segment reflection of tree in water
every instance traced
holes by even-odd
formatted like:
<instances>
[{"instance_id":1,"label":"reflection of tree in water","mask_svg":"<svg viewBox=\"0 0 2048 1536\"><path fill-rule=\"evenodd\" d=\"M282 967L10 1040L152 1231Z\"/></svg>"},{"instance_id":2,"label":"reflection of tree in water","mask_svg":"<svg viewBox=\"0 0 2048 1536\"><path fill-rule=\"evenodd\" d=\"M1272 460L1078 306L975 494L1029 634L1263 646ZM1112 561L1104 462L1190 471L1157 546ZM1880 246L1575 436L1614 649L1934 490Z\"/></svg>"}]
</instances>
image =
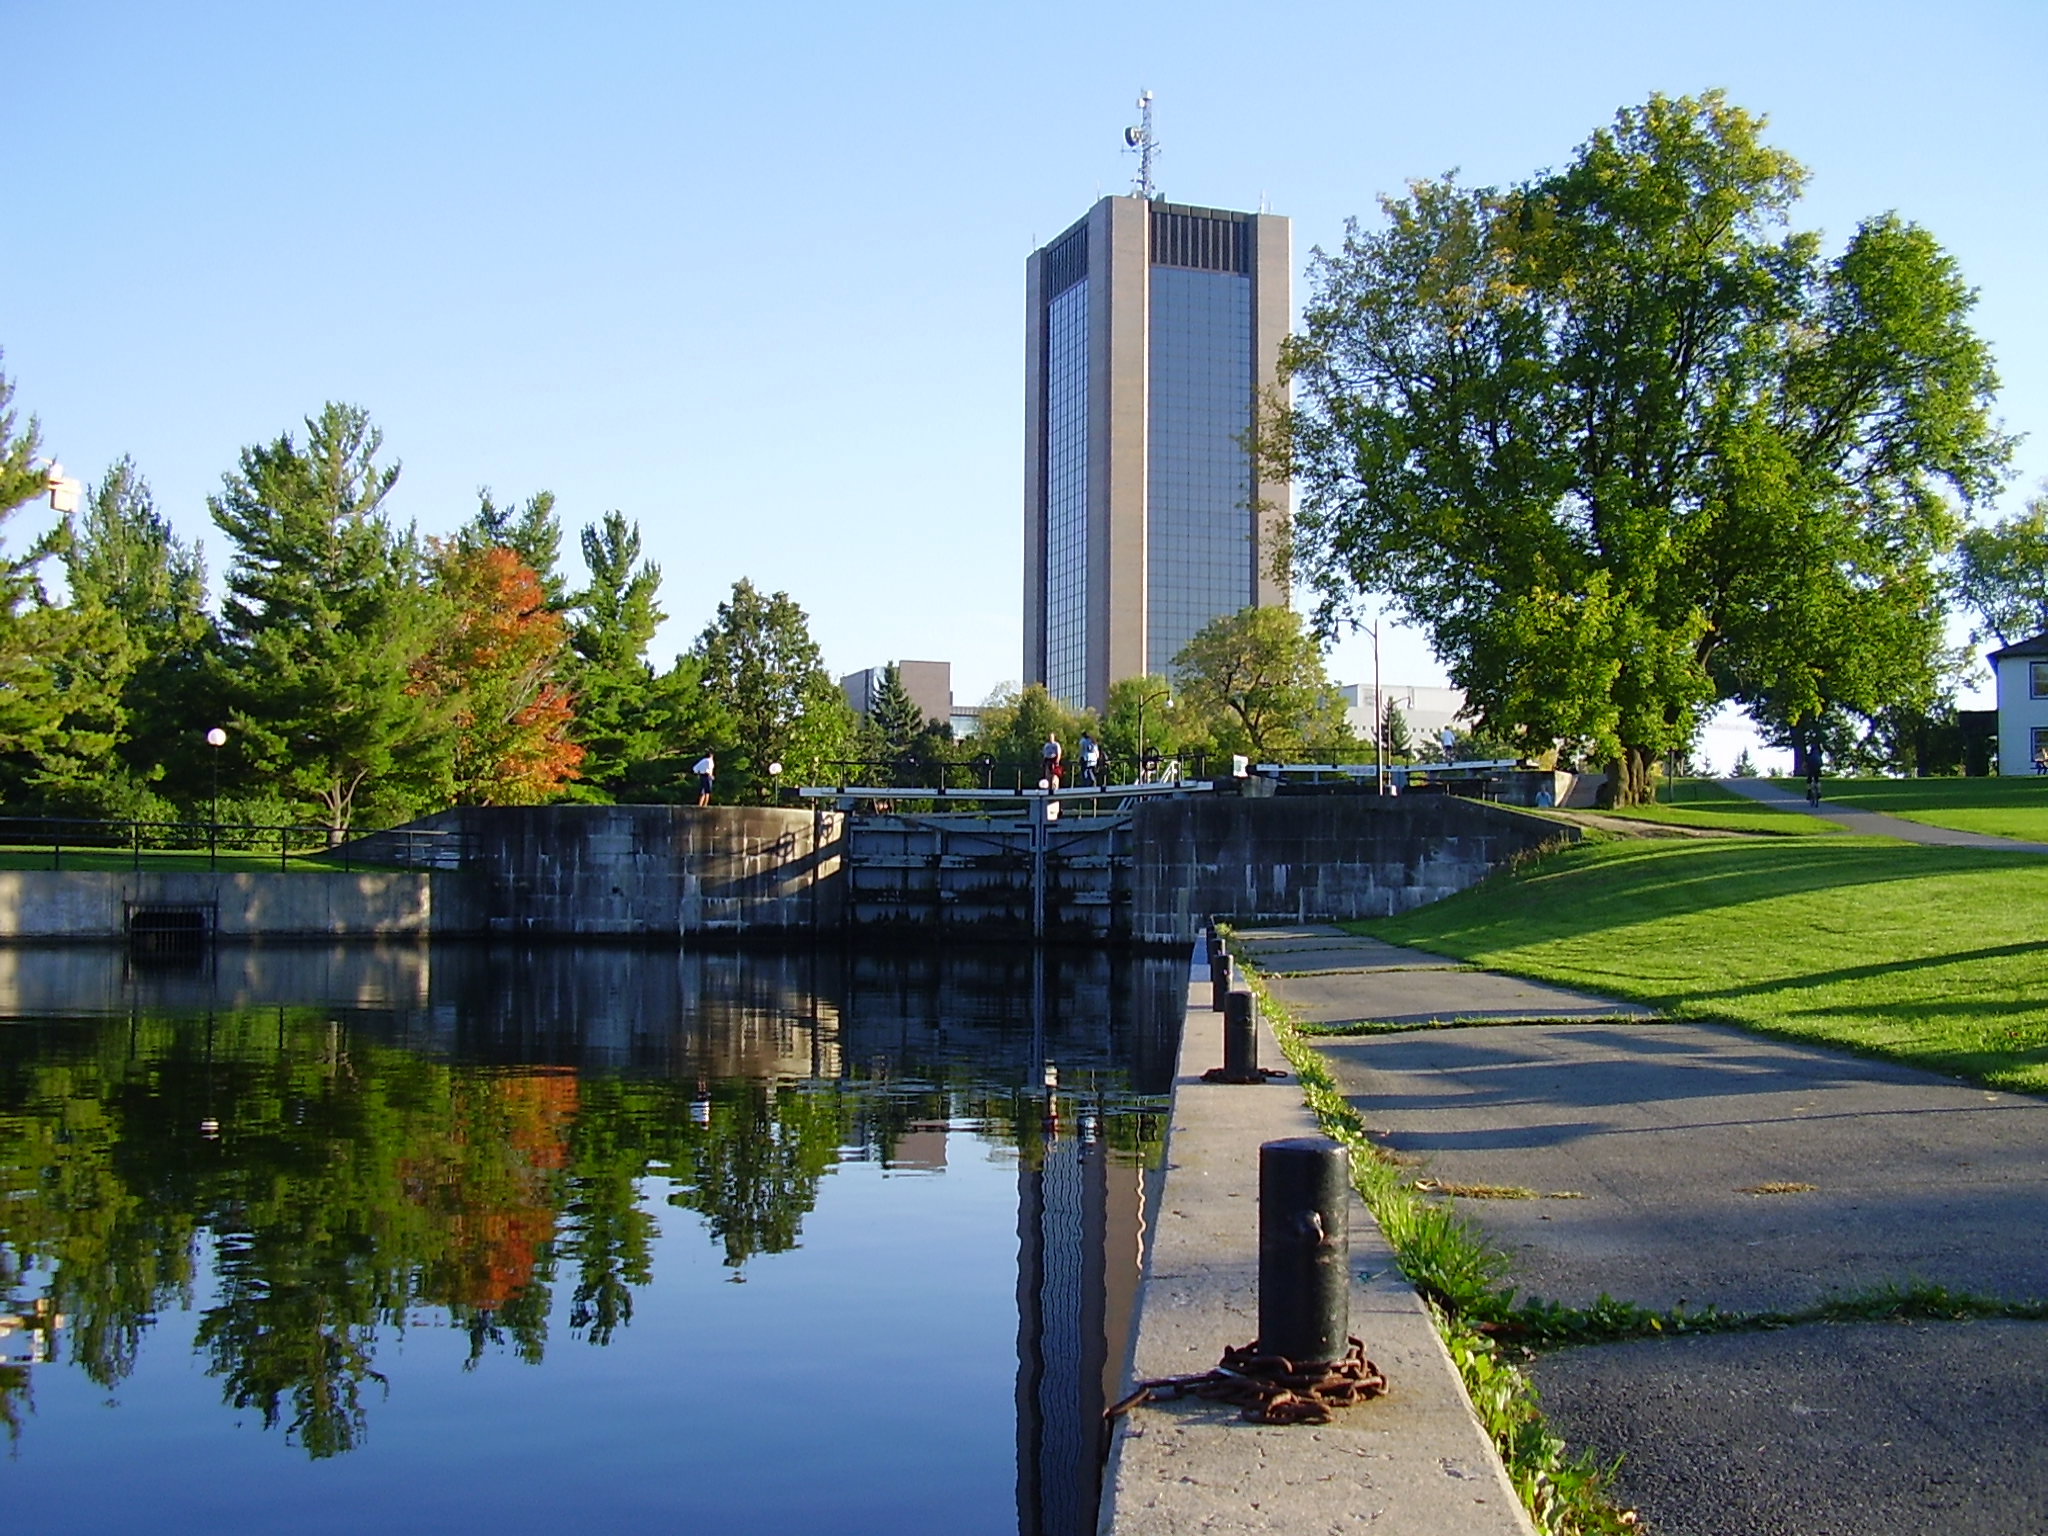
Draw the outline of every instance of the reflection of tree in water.
<instances>
[{"instance_id":1,"label":"reflection of tree in water","mask_svg":"<svg viewBox=\"0 0 2048 1536\"><path fill-rule=\"evenodd\" d=\"M21 1314L29 1290L66 1324L50 1345L110 1390L129 1374L158 1312L198 1300L202 1234L210 1243L212 1280L196 1339L229 1404L256 1413L317 1459L361 1443L369 1399L385 1384L375 1365L380 1332L401 1331L430 1307L467 1335L471 1368L492 1348L537 1364L545 1351L556 1283L566 1284L572 1332L601 1346L631 1321L634 1289L650 1283L659 1205L643 1206L643 1182L658 1179L670 1205L697 1214L731 1269L796 1246L824 1175L845 1147L888 1148L913 1120L971 1119L1031 1161L1040 1134L1041 1098L985 1083L794 1082L581 1076L565 1066L460 1066L345 1030L321 1012L280 1010L262 1015L11 1026L0 1074L0 1309ZM18 1430L34 1368L0 1363L0 1421Z\"/></svg>"},{"instance_id":2,"label":"reflection of tree in water","mask_svg":"<svg viewBox=\"0 0 2048 1536\"><path fill-rule=\"evenodd\" d=\"M694 1128L691 1166L674 1170L685 1186L669 1196L669 1203L699 1212L725 1251L724 1264L738 1271L753 1255L784 1252L796 1246L802 1219L815 1207L819 1182L834 1160L850 1120L847 1096L842 1090L742 1081L723 1084L712 1092L708 1124Z\"/></svg>"}]
</instances>

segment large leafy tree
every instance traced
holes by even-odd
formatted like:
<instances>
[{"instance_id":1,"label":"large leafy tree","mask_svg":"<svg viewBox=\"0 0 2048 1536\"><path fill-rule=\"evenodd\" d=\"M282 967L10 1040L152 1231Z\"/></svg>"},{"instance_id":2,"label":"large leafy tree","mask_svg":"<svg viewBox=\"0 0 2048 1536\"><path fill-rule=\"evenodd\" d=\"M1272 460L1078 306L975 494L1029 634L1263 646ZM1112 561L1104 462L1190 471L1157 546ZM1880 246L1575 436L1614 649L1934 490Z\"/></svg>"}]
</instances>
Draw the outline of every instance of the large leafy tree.
<instances>
[{"instance_id":1,"label":"large leafy tree","mask_svg":"<svg viewBox=\"0 0 2048 1536\"><path fill-rule=\"evenodd\" d=\"M981 705L977 732L965 749L972 758L984 755L992 759L995 788L1028 787L1036 783L1042 773L1042 748L1048 734L1057 736L1062 744L1064 768L1069 784L1077 782L1079 773L1078 740L1083 730L1101 730L1093 713L1068 710L1042 683L1032 683L1019 690L1004 684ZM1111 700L1113 706L1119 697L1113 684Z\"/></svg>"},{"instance_id":2,"label":"large leafy tree","mask_svg":"<svg viewBox=\"0 0 2048 1536\"><path fill-rule=\"evenodd\" d=\"M1949 495L1971 503L1995 489L2010 446L1989 420L1994 377L1986 348L1966 323L1975 296L1928 233L1887 214L1865 221L1839 255L1824 259L1817 236L1785 230L1806 173L1761 137L1762 122L1713 93L1625 109L1563 168L1504 191L1431 180L1384 204L1387 225L1317 259L1305 326L1285 352L1297 400L1270 413L1264 450L1292 471L1300 492L1295 559L1323 595L1320 623L1340 622L1355 595L1381 592L1428 635L1485 728L1533 749L1574 740L1608 761L1617 800L1641 799L1659 755L1688 745L1704 712L1721 698L1797 720L1837 703L1866 712L1931 689L1941 626L1933 563L1956 533Z\"/></svg>"},{"instance_id":3,"label":"large leafy tree","mask_svg":"<svg viewBox=\"0 0 2048 1536\"><path fill-rule=\"evenodd\" d=\"M1978 617L1971 639L1995 638L2002 647L2048 630L2048 488L2029 500L2022 514L1965 530L1959 541L1953 577L1956 597Z\"/></svg>"},{"instance_id":4,"label":"large leafy tree","mask_svg":"<svg viewBox=\"0 0 2048 1536\"><path fill-rule=\"evenodd\" d=\"M444 625L419 675L449 706L451 786L456 803L494 805L538 804L554 798L567 780L577 777L584 750L568 737L574 719L568 690L558 674L567 647L563 618L548 608L543 580L515 550L500 544L459 538L429 543L428 563L434 587L445 603Z\"/></svg>"},{"instance_id":5,"label":"large leafy tree","mask_svg":"<svg viewBox=\"0 0 2048 1536\"><path fill-rule=\"evenodd\" d=\"M853 712L825 667L802 608L785 593L763 594L743 577L692 648L704 689L722 710L729 730L730 754L720 768L757 796L771 792L770 764L781 762L784 782L820 782L832 762L845 756L856 732Z\"/></svg>"},{"instance_id":6,"label":"large leafy tree","mask_svg":"<svg viewBox=\"0 0 2048 1536\"><path fill-rule=\"evenodd\" d=\"M1111 682L1102 732L1112 774L1125 773L1135 777L1145 757L1155 755L1160 759L1188 756L1207 750L1211 745L1205 719L1196 711L1182 706L1164 675L1148 673Z\"/></svg>"},{"instance_id":7,"label":"large leafy tree","mask_svg":"<svg viewBox=\"0 0 2048 1536\"><path fill-rule=\"evenodd\" d=\"M446 798L442 701L416 677L439 617L422 577L420 552L412 535L395 533L380 510L400 470L378 462L382 436L360 408L331 403L307 421L303 446L289 434L246 450L208 506L232 548L222 618L223 691L232 711L233 760L259 782L316 811L334 836L346 831L367 788L395 813Z\"/></svg>"},{"instance_id":8,"label":"large leafy tree","mask_svg":"<svg viewBox=\"0 0 2048 1536\"><path fill-rule=\"evenodd\" d=\"M1174 659L1181 704L1208 722L1219 750L1243 751L1258 759L1291 754L1312 746L1336 745L1347 738L1342 701L1325 673L1319 647L1296 613L1286 608L1252 606L1212 620L1193 636Z\"/></svg>"}]
</instances>

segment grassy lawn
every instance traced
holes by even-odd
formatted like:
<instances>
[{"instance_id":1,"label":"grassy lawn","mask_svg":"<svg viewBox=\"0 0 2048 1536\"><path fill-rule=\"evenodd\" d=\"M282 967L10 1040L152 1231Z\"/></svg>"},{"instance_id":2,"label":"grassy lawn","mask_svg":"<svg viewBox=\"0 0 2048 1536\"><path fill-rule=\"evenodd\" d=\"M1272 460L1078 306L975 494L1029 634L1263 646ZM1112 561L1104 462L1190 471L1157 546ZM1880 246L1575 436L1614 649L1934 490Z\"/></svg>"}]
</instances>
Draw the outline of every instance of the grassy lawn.
<instances>
[{"instance_id":1,"label":"grassy lawn","mask_svg":"<svg viewBox=\"0 0 2048 1536\"><path fill-rule=\"evenodd\" d=\"M1791 810L1779 810L1733 793L1710 780L1684 779L1660 783L1655 803L1636 806L1614 813L1630 820L1719 831L1788 836L1837 835L1841 828Z\"/></svg>"},{"instance_id":2,"label":"grassy lawn","mask_svg":"<svg viewBox=\"0 0 2048 1536\"><path fill-rule=\"evenodd\" d=\"M1933 825L2036 842L2048 842L2048 777L2011 777L1826 780L1823 785L1823 800L1851 808L1884 813Z\"/></svg>"},{"instance_id":3,"label":"grassy lawn","mask_svg":"<svg viewBox=\"0 0 2048 1536\"><path fill-rule=\"evenodd\" d=\"M2006 1088L2048 1093L2048 856L1905 846L1886 840L1840 836L1820 839L1632 840L1583 844L1403 917L1345 926L1499 970L1588 989L1653 1007L1672 1018L1732 1022L1785 1035L1869 1052Z\"/></svg>"}]
</instances>

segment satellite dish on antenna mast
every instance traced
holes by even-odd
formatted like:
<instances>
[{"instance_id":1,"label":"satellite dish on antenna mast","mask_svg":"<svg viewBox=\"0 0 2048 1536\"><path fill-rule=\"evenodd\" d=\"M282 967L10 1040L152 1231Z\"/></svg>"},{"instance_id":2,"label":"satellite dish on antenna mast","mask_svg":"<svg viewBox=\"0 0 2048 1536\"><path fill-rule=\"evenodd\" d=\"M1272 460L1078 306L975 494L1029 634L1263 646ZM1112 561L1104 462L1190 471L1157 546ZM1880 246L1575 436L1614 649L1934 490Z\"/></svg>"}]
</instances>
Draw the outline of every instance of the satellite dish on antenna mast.
<instances>
[{"instance_id":1,"label":"satellite dish on antenna mast","mask_svg":"<svg viewBox=\"0 0 2048 1536\"><path fill-rule=\"evenodd\" d=\"M1142 112L1141 124L1126 128L1124 135L1126 150L1140 155L1139 174L1134 178L1133 195L1149 200L1157 196L1152 174L1153 157L1158 153L1152 125L1152 92L1146 90L1141 92L1137 104Z\"/></svg>"}]
</instances>

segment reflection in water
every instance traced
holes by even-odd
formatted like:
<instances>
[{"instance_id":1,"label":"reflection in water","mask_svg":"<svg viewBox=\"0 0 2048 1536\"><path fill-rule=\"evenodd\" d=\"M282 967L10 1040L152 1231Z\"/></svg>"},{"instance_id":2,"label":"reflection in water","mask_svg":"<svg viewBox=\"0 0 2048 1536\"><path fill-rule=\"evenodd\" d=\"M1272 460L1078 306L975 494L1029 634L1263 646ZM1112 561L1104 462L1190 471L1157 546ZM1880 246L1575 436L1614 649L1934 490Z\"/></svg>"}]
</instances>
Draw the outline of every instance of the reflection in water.
<instances>
[{"instance_id":1,"label":"reflection in water","mask_svg":"<svg viewBox=\"0 0 2048 1536\"><path fill-rule=\"evenodd\" d=\"M629 1343L636 1301L660 1293L661 1210L692 1212L730 1280L798 1247L833 1171L864 1163L890 1175L940 1175L963 1142L1015 1163L1017 1531L1092 1530L1101 1410L1120 1366L1138 1274L1147 1169L1156 1162L1186 972L1173 961L1040 954L678 953L626 949L350 948L221 950L178 968L141 968L107 951L0 951L0 1306L0 1409L20 1461L34 1464L41 1435L33 1389L46 1371L71 1369L109 1395L136 1373L161 1319L191 1314L190 1344L227 1403L317 1461L365 1446L376 1406L407 1388L395 1360L408 1328L443 1327L462 1341L461 1370L499 1353L539 1366L562 1336L595 1345ZM833 1286L887 1287L939 1236L906 1231L884 1274L834 1273ZM801 1349L829 1359L834 1342L808 1333Z\"/></svg>"}]
</instances>

